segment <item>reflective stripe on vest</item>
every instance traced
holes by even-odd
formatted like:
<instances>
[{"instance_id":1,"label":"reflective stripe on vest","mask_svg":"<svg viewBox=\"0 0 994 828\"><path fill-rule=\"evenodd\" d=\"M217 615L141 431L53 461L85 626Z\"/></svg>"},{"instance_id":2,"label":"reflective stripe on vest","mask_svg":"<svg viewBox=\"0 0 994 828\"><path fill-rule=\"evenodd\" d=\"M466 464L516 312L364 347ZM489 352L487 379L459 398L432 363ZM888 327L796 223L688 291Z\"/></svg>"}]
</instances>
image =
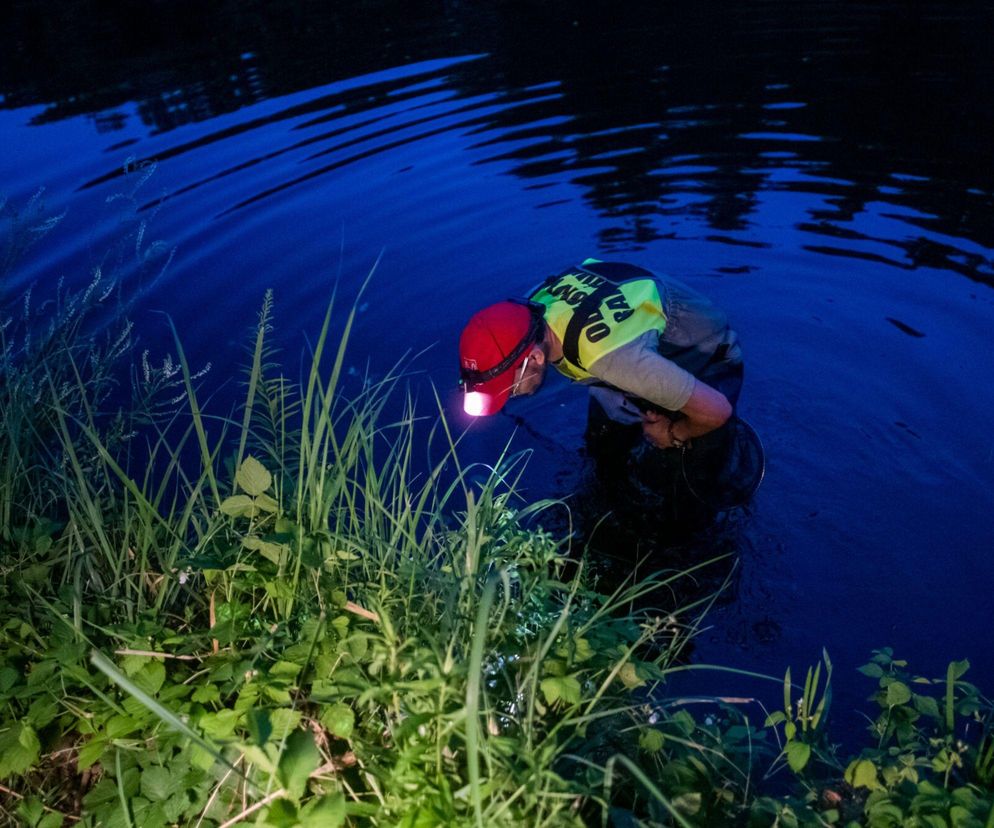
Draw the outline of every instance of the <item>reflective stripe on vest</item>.
<instances>
[{"instance_id":1,"label":"reflective stripe on vest","mask_svg":"<svg viewBox=\"0 0 994 828\"><path fill-rule=\"evenodd\" d=\"M636 266L613 263L597 263L572 267L546 280L530 299L545 306L545 320L562 343L564 358L554 366L566 376L573 380L591 378L587 368L603 355L631 342L649 330L665 331L666 321L657 284L650 272Z\"/></svg>"}]
</instances>

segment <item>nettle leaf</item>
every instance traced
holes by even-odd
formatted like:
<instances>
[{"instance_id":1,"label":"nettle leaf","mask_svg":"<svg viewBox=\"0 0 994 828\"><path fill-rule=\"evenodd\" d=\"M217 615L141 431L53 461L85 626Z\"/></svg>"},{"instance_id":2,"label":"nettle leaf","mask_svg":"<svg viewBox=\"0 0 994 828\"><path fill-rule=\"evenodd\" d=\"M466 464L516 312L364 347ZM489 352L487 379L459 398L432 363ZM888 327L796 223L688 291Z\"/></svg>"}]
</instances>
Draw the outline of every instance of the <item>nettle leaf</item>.
<instances>
[{"instance_id":1,"label":"nettle leaf","mask_svg":"<svg viewBox=\"0 0 994 828\"><path fill-rule=\"evenodd\" d=\"M309 731L297 730L290 734L286 742L285 748L280 758L277 770L278 776L285 789L293 799L299 800L305 790L309 776L320 764L320 754L315 744L313 734Z\"/></svg>"},{"instance_id":2,"label":"nettle leaf","mask_svg":"<svg viewBox=\"0 0 994 828\"><path fill-rule=\"evenodd\" d=\"M253 498L245 495L235 495L225 499L220 505L220 511L224 514L234 517L253 517L258 514L258 509Z\"/></svg>"},{"instance_id":3,"label":"nettle leaf","mask_svg":"<svg viewBox=\"0 0 994 828\"><path fill-rule=\"evenodd\" d=\"M870 662L858 668L859 672L871 678L879 678L883 676L884 672L882 668L878 663Z\"/></svg>"},{"instance_id":4,"label":"nettle leaf","mask_svg":"<svg viewBox=\"0 0 994 828\"><path fill-rule=\"evenodd\" d=\"M167 823L172 824L177 823L182 815L190 806L190 799L185 791L180 791L161 804Z\"/></svg>"},{"instance_id":5,"label":"nettle leaf","mask_svg":"<svg viewBox=\"0 0 994 828\"><path fill-rule=\"evenodd\" d=\"M320 717L320 723L333 735L341 739L348 739L352 734L355 723L355 716L351 707L343 703L336 703L325 708Z\"/></svg>"},{"instance_id":6,"label":"nettle leaf","mask_svg":"<svg viewBox=\"0 0 994 828\"><path fill-rule=\"evenodd\" d=\"M223 740L231 737L242 715L238 710L225 709L214 713L207 713L200 717L198 724L203 733L211 739Z\"/></svg>"},{"instance_id":7,"label":"nettle leaf","mask_svg":"<svg viewBox=\"0 0 994 828\"><path fill-rule=\"evenodd\" d=\"M810 758L811 752L811 748L809 744L797 741L789 742L786 748L787 761L792 770L796 773L801 771L807 764Z\"/></svg>"},{"instance_id":8,"label":"nettle leaf","mask_svg":"<svg viewBox=\"0 0 994 828\"><path fill-rule=\"evenodd\" d=\"M40 742L34 729L22 722L14 724L0 736L0 779L5 779L13 774L20 774L26 772L38 760L40 753Z\"/></svg>"},{"instance_id":9,"label":"nettle leaf","mask_svg":"<svg viewBox=\"0 0 994 828\"><path fill-rule=\"evenodd\" d=\"M145 769L141 776L141 794L151 801L160 801L168 799L175 793L171 774L166 768L153 766Z\"/></svg>"},{"instance_id":10,"label":"nettle leaf","mask_svg":"<svg viewBox=\"0 0 994 828\"><path fill-rule=\"evenodd\" d=\"M272 476L260 462L250 455L242 463L236 475L236 483L245 493L251 496L259 496L272 486Z\"/></svg>"},{"instance_id":11,"label":"nettle leaf","mask_svg":"<svg viewBox=\"0 0 994 828\"><path fill-rule=\"evenodd\" d=\"M37 729L41 729L50 723L58 716L61 711L60 705L53 699L44 697L35 700L29 709L26 717L27 723Z\"/></svg>"}]
</instances>

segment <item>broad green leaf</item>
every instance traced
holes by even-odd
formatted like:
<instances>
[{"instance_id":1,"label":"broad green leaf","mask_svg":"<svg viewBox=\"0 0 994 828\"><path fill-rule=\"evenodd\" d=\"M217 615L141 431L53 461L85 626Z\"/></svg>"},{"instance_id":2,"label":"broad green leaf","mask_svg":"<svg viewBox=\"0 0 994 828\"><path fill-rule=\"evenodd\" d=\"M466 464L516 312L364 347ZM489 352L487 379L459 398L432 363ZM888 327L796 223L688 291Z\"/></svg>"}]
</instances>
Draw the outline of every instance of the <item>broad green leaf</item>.
<instances>
[{"instance_id":1,"label":"broad green leaf","mask_svg":"<svg viewBox=\"0 0 994 828\"><path fill-rule=\"evenodd\" d=\"M862 759L851 762L844 774L845 781L849 783L853 788L864 787L874 790L880 787L877 777L877 768L871 760L867 759Z\"/></svg>"},{"instance_id":2,"label":"broad green leaf","mask_svg":"<svg viewBox=\"0 0 994 828\"><path fill-rule=\"evenodd\" d=\"M642 686L646 684L645 680L638 676L635 665L631 662L627 662L619 669L618 676L627 689L632 689Z\"/></svg>"},{"instance_id":3,"label":"broad green leaf","mask_svg":"<svg viewBox=\"0 0 994 828\"><path fill-rule=\"evenodd\" d=\"M665 740L663 735L660 731L650 728L642 729L639 735L639 746L641 749L651 753L655 753L662 749Z\"/></svg>"},{"instance_id":4,"label":"broad green leaf","mask_svg":"<svg viewBox=\"0 0 994 828\"><path fill-rule=\"evenodd\" d=\"M256 745L244 745L242 748L246 762L257 767L269 775L276 773L276 765L268 750Z\"/></svg>"},{"instance_id":5,"label":"broad green leaf","mask_svg":"<svg viewBox=\"0 0 994 828\"><path fill-rule=\"evenodd\" d=\"M3 667L0 671L0 693L5 693L13 687L17 682L21 674L16 670L10 667Z\"/></svg>"},{"instance_id":6,"label":"broad green leaf","mask_svg":"<svg viewBox=\"0 0 994 828\"><path fill-rule=\"evenodd\" d=\"M211 683L201 685L196 688L191 697L191 701L204 704L219 701L220 695L218 687Z\"/></svg>"},{"instance_id":7,"label":"broad green leaf","mask_svg":"<svg viewBox=\"0 0 994 828\"><path fill-rule=\"evenodd\" d=\"M680 710L670 718L670 722L678 727L682 731L685 736L690 736L696 728L696 722L690 712L686 710Z\"/></svg>"},{"instance_id":8,"label":"broad green leaf","mask_svg":"<svg viewBox=\"0 0 994 828\"><path fill-rule=\"evenodd\" d=\"M242 540L242 546L253 551L257 551L263 556L278 566L283 566L288 558L289 550L286 545L273 543L254 536L248 536Z\"/></svg>"},{"instance_id":9,"label":"broad green leaf","mask_svg":"<svg viewBox=\"0 0 994 828\"><path fill-rule=\"evenodd\" d=\"M202 771L209 771L213 766L216 760L212 753L198 744L194 743L189 745L188 752L189 760L192 766Z\"/></svg>"},{"instance_id":10,"label":"broad green leaf","mask_svg":"<svg viewBox=\"0 0 994 828\"><path fill-rule=\"evenodd\" d=\"M255 498L255 505L259 510L271 513L278 511L279 505L277 501L268 494L262 493Z\"/></svg>"},{"instance_id":11,"label":"broad green leaf","mask_svg":"<svg viewBox=\"0 0 994 828\"><path fill-rule=\"evenodd\" d=\"M671 801L672 806L678 811L689 816L696 815L700 810L702 802L702 796L700 792L688 792L675 797Z\"/></svg>"},{"instance_id":12,"label":"broad green leaf","mask_svg":"<svg viewBox=\"0 0 994 828\"><path fill-rule=\"evenodd\" d=\"M892 707L904 704L911 700L912 695L910 689L903 682L895 681L887 686L885 697L886 703L888 707Z\"/></svg>"},{"instance_id":13,"label":"broad green leaf","mask_svg":"<svg viewBox=\"0 0 994 828\"><path fill-rule=\"evenodd\" d=\"M272 738L277 741L283 740L289 732L295 729L300 723L302 716L300 711L292 710L285 708L275 710L271 711L270 716L273 729L273 734Z\"/></svg>"},{"instance_id":14,"label":"broad green leaf","mask_svg":"<svg viewBox=\"0 0 994 828\"><path fill-rule=\"evenodd\" d=\"M267 595L276 600L291 600L294 596L294 592L292 586L285 580L277 577L276 579L267 581L263 585Z\"/></svg>"},{"instance_id":15,"label":"broad green leaf","mask_svg":"<svg viewBox=\"0 0 994 828\"><path fill-rule=\"evenodd\" d=\"M236 483L247 495L257 496L269 489L272 484L272 477L268 470L256 459L250 455L243 461L236 475Z\"/></svg>"},{"instance_id":16,"label":"broad green leaf","mask_svg":"<svg viewBox=\"0 0 994 828\"><path fill-rule=\"evenodd\" d=\"M139 719L131 716L119 715L114 715L106 722L105 729L106 736L110 739L122 738L134 732L140 728L142 723Z\"/></svg>"},{"instance_id":17,"label":"broad green leaf","mask_svg":"<svg viewBox=\"0 0 994 828\"><path fill-rule=\"evenodd\" d=\"M954 681L960 678L969 670L970 662L964 659L965 660L951 662L949 666L951 670Z\"/></svg>"},{"instance_id":18,"label":"broad green leaf","mask_svg":"<svg viewBox=\"0 0 994 828\"><path fill-rule=\"evenodd\" d=\"M41 819L37 822L35 828L61 828L64 823L64 816L60 813L53 813L49 812L44 814Z\"/></svg>"},{"instance_id":19,"label":"broad green leaf","mask_svg":"<svg viewBox=\"0 0 994 828\"><path fill-rule=\"evenodd\" d=\"M160 766L153 766L144 770L141 776L141 794L151 801L157 801L166 800L174 794L177 786L168 770Z\"/></svg>"},{"instance_id":20,"label":"broad green leaf","mask_svg":"<svg viewBox=\"0 0 994 828\"><path fill-rule=\"evenodd\" d=\"M202 732L211 739L224 740L232 737L235 729L241 717L241 713L237 710L226 709L213 713L207 713L200 717L198 724Z\"/></svg>"},{"instance_id":21,"label":"broad green leaf","mask_svg":"<svg viewBox=\"0 0 994 828\"><path fill-rule=\"evenodd\" d=\"M0 734L0 779L5 779L13 774L21 774L27 771L38 759L40 752L40 742L33 728L22 722L13 723L4 733Z\"/></svg>"},{"instance_id":22,"label":"broad green leaf","mask_svg":"<svg viewBox=\"0 0 994 828\"><path fill-rule=\"evenodd\" d=\"M151 660L140 669L134 676L134 683L142 690L151 695L156 694L162 687L165 681L166 675L166 669L163 663L158 660Z\"/></svg>"},{"instance_id":23,"label":"broad green leaf","mask_svg":"<svg viewBox=\"0 0 994 828\"><path fill-rule=\"evenodd\" d=\"M540 687L547 702L551 704L560 701L569 704L579 704L581 688L578 680L571 676L547 678L541 682Z\"/></svg>"},{"instance_id":24,"label":"broad green leaf","mask_svg":"<svg viewBox=\"0 0 994 828\"><path fill-rule=\"evenodd\" d=\"M300 672L303 667L299 664L285 660L281 660L274 663L269 670L269 676L272 678L285 678L291 680L295 678Z\"/></svg>"},{"instance_id":25,"label":"broad green leaf","mask_svg":"<svg viewBox=\"0 0 994 828\"><path fill-rule=\"evenodd\" d=\"M278 765L278 776L283 786L294 800L299 800L305 791L309 775L318 767L321 756L315 744L313 734L309 731L297 730L289 735Z\"/></svg>"},{"instance_id":26,"label":"broad green leaf","mask_svg":"<svg viewBox=\"0 0 994 828\"><path fill-rule=\"evenodd\" d=\"M325 708L320 717L320 723L333 735L341 739L349 739L353 731L355 722L355 716L351 707L343 703L335 703Z\"/></svg>"},{"instance_id":27,"label":"broad green leaf","mask_svg":"<svg viewBox=\"0 0 994 828\"><path fill-rule=\"evenodd\" d=\"M345 798L343 792L331 793L310 802L300 811L300 828L337 828L344 824L347 815Z\"/></svg>"},{"instance_id":28,"label":"broad green leaf","mask_svg":"<svg viewBox=\"0 0 994 828\"><path fill-rule=\"evenodd\" d=\"M936 698L914 694L914 705L917 710L922 713L936 719L940 719L941 715Z\"/></svg>"},{"instance_id":29,"label":"broad green leaf","mask_svg":"<svg viewBox=\"0 0 994 828\"><path fill-rule=\"evenodd\" d=\"M800 772L807 764L810 758L811 752L811 747L807 743L796 741L792 741L787 744L786 749L786 753L788 764L795 773Z\"/></svg>"},{"instance_id":30,"label":"broad green leaf","mask_svg":"<svg viewBox=\"0 0 994 828\"><path fill-rule=\"evenodd\" d=\"M259 824L273 828L298 828L299 824L297 812L296 808L294 804L285 799L278 799L270 805L264 819Z\"/></svg>"},{"instance_id":31,"label":"broad green leaf","mask_svg":"<svg viewBox=\"0 0 994 828\"><path fill-rule=\"evenodd\" d=\"M80 749L77 758L77 767L81 770L85 770L89 768L100 759L106 747L107 743L106 739L101 737L94 737L87 741Z\"/></svg>"},{"instance_id":32,"label":"broad green leaf","mask_svg":"<svg viewBox=\"0 0 994 828\"><path fill-rule=\"evenodd\" d=\"M179 791L162 803L163 810L167 823L172 824L179 822L180 818L183 814L190 806L190 800L185 791Z\"/></svg>"},{"instance_id":33,"label":"broad green leaf","mask_svg":"<svg viewBox=\"0 0 994 828\"><path fill-rule=\"evenodd\" d=\"M224 514L234 517L253 517L258 514L258 510L253 499L245 495L235 495L225 499L220 505L220 511Z\"/></svg>"},{"instance_id":34,"label":"broad green leaf","mask_svg":"<svg viewBox=\"0 0 994 828\"><path fill-rule=\"evenodd\" d=\"M587 639L582 637L574 638L574 661L581 663L593 657L594 653L593 649Z\"/></svg>"},{"instance_id":35,"label":"broad green leaf","mask_svg":"<svg viewBox=\"0 0 994 828\"><path fill-rule=\"evenodd\" d=\"M546 678L540 684L540 689L547 703L552 704L558 701L561 697L560 677Z\"/></svg>"},{"instance_id":36,"label":"broad green leaf","mask_svg":"<svg viewBox=\"0 0 994 828\"><path fill-rule=\"evenodd\" d=\"M574 676L567 676L560 679L561 685L561 697L566 703L573 704L579 704L581 697L581 687L579 682Z\"/></svg>"},{"instance_id":37,"label":"broad green leaf","mask_svg":"<svg viewBox=\"0 0 994 828\"><path fill-rule=\"evenodd\" d=\"M119 666L127 676L132 677L147 663L150 661L150 657L137 655L127 655L122 658Z\"/></svg>"},{"instance_id":38,"label":"broad green leaf","mask_svg":"<svg viewBox=\"0 0 994 828\"><path fill-rule=\"evenodd\" d=\"M764 723L764 727L771 727L783 723L786 719L784 712L779 710L773 712L768 715Z\"/></svg>"},{"instance_id":39,"label":"broad green leaf","mask_svg":"<svg viewBox=\"0 0 994 828\"><path fill-rule=\"evenodd\" d=\"M879 678L885 674L882 668L878 663L870 662L858 668L858 671L867 676L873 678Z\"/></svg>"},{"instance_id":40,"label":"broad green leaf","mask_svg":"<svg viewBox=\"0 0 994 828\"><path fill-rule=\"evenodd\" d=\"M58 704L53 698L43 697L35 700L29 709L26 717L27 723L36 729L41 729L53 721L59 714L62 711Z\"/></svg>"},{"instance_id":41,"label":"broad green leaf","mask_svg":"<svg viewBox=\"0 0 994 828\"><path fill-rule=\"evenodd\" d=\"M246 715L246 722L251 739L256 745L261 746L265 745L271 737L273 728L269 713L268 711L262 708L251 708Z\"/></svg>"}]
</instances>

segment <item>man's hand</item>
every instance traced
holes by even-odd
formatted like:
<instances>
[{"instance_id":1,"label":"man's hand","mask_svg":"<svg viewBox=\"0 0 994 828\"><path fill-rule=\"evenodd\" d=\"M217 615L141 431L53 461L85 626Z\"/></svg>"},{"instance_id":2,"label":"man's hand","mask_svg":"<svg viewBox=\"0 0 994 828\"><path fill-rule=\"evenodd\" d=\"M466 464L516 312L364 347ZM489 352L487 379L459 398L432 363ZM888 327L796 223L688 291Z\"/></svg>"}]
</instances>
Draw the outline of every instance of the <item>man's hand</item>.
<instances>
[{"instance_id":1,"label":"man's hand","mask_svg":"<svg viewBox=\"0 0 994 828\"><path fill-rule=\"evenodd\" d=\"M646 439L657 448L664 449L673 447L671 427L672 421L663 414L650 410L642 413L643 433Z\"/></svg>"}]
</instances>

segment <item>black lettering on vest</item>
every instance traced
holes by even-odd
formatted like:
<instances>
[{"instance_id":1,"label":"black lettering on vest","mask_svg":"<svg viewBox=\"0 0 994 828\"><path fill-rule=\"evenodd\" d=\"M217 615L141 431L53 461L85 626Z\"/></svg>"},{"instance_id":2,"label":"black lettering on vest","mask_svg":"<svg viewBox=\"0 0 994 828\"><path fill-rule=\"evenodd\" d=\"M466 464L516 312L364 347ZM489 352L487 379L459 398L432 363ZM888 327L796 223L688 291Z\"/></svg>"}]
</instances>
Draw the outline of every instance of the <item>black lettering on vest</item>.
<instances>
[{"instance_id":1,"label":"black lettering on vest","mask_svg":"<svg viewBox=\"0 0 994 828\"><path fill-rule=\"evenodd\" d=\"M581 290L575 288L563 295L563 299L572 306L576 306L588 296L589 294Z\"/></svg>"},{"instance_id":2,"label":"black lettering on vest","mask_svg":"<svg viewBox=\"0 0 994 828\"><path fill-rule=\"evenodd\" d=\"M629 310L615 312L613 315L613 318L616 323L620 323L628 319L634 314L634 310L628 309Z\"/></svg>"},{"instance_id":3,"label":"black lettering on vest","mask_svg":"<svg viewBox=\"0 0 994 828\"><path fill-rule=\"evenodd\" d=\"M604 284L605 280L599 276L589 273L583 273L581 274L576 274L577 281L584 285L596 288Z\"/></svg>"},{"instance_id":4,"label":"black lettering on vest","mask_svg":"<svg viewBox=\"0 0 994 828\"><path fill-rule=\"evenodd\" d=\"M583 291L576 288L566 283L562 283L549 289L549 294L573 306L577 305L587 294Z\"/></svg>"},{"instance_id":5,"label":"black lettering on vest","mask_svg":"<svg viewBox=\"0 0 994 828\"><path fill-rule=\"evenodd\" d=\"M611 332L610 326L603 322L598 322L595 324L591 325L585 329L586 337L590 343L595 343L607 337Z\"/></svg>"}]
</instances>

